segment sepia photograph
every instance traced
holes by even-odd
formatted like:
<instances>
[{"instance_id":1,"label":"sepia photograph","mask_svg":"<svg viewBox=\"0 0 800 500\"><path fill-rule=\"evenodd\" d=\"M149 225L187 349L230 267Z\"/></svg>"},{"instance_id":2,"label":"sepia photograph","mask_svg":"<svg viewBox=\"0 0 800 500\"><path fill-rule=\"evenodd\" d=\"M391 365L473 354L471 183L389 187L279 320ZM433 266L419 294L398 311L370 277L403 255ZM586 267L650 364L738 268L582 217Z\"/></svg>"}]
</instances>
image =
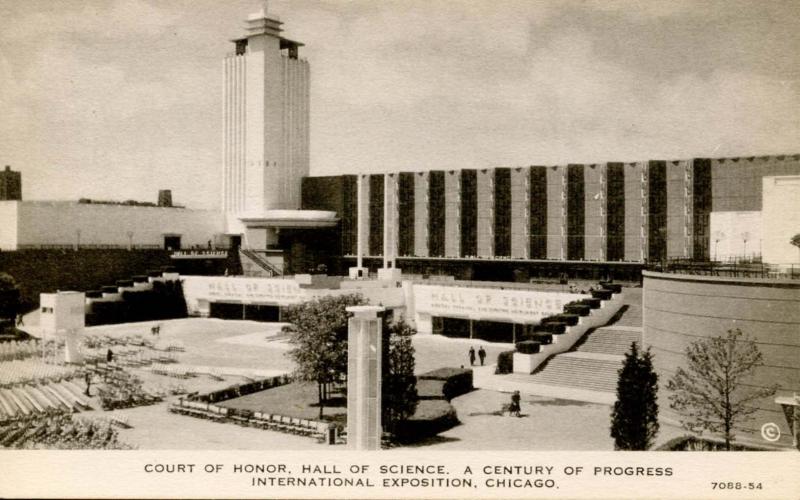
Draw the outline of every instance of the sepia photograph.
<instances>
[{"instance_id":1,"label":"sepia photograph","mask_svg":"<svg viewBox=\"0 0 800 500\"><path fill-rule=\"evenodd\" d=\"M800 3L796 0L435 0L0 0L0 470L0 496L360 498L797 498L800 494L800 229Z\"/></svg>"}]
</instances>

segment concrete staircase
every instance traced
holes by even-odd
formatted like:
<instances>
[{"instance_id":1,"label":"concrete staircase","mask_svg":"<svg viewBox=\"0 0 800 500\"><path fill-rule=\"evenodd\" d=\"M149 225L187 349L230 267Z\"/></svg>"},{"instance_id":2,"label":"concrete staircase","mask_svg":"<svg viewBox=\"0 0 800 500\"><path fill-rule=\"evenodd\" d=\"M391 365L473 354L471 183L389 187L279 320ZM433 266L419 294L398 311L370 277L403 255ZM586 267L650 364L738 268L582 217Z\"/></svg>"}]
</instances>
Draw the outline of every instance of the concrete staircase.
<instances>
[{"instance_id":1,"label":"concrete staircase","mask_svg":"<svg viewBox=\"0 0 800 500\"><path fill-rule=\"evenodd\" d=\"M587 353L593 353L623 356L630 348L631 343L636 342L641 348L642 340L642 328L626 327L613 325L599 328L587 335L575 350L576 352Z\"/></svg>"},{"instance_id":2,"label":"concrete staircase","mask_svg":"<svg viewBox=\"0 0 800 500\"><path fill-rule=\"evenodd\" d=\"M622 357L614 355L576 352L569 352L555 356L548 361L541 370L531 375L512 375L533 384L551 385L593 391L612 393L616 392L617 374L622 365Z\"/></svg>"}]
</instances>

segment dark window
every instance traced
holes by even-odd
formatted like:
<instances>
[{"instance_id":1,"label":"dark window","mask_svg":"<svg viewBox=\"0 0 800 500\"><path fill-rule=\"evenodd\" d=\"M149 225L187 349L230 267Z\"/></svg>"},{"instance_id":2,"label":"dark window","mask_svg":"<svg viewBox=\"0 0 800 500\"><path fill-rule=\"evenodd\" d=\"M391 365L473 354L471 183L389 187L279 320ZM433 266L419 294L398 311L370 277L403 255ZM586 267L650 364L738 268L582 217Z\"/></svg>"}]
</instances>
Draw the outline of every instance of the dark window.
<instances>
[{"instance_id":1,"label":"dark window","mask_svg":"<svg viewBox=\"0 0 800 500\"><path fill-rule=\"evenodd\" d=\"M584 169L583 165L568 165L567 174L567 260L582 260L585 254L584 249L585 239L584 235L585 227L585 202L584 198L585 192Z\"/></svg>"},{"instance_id":2,"label":"dark window","mask_svg":"<svg viewBox=\"0 0 800 500\"><path fill-rule=\"evenodd\" d=\"M619 261L624 260L625 242L625 200L624 167L622 163L608 163L607 172L607 207L606 227L607 241L606 258L610 261Z\"/></svg>"},{"instance_id":3,"label":"dark window","mask_svg":"<svg viewBox=\"0 0 800 500\"><path fill-rule=\"evenodd\" d=\"M529 172L530 178L530 206L529 211L530 259L547 259L547 186L546 169L543 167L531 167Z\"/></svg>"},{"instance_id":4,"label":"dark window","mask_svg":"<svg viewBox=\"0 0 800 500\"><path fill-rule=\"evenodd\" d=\"M398 250L400 256L410 256L414 254L414 225L415 209L414 174L406 172L399 174L398 185L398 196L399 200L398 214L399 224L398 231L399 235Z\"/></svg>"},{"instance_id":5,"label":"dark window","mask_svg":"<svg viewBox=\"0 0 800 500\"><path fill-rule=\"evenodd\" d=\"M343 179L343 208L341 216L342 226L341 234L342 240L342 255L355 255L357 251L357 213L358 209L357 198L357 176L345 176Z\"/></svg>"},{"instance_id":6,"label":"dark window","mask_svg":"<svg viewBox=\"0 0 800 500\"><path fill-rule=\"evenodd\" d=\"M243 55L246 53L246 49L248 44L248 40L247 39L243 39L241 40L236 40L235 43L235 54L238 55Z\"/></svg>"},{"instance_id":7,"label":"dark window","mask_svg":"<svg viewBox=\"0 0 800 500\"><path fill-rule=\"evenodd\" d=\"M461 202L460 219L461 239L461 257L477 256L477 172L474 170L461 170Z\"/></svg>"},{"instance_id":8,"label":"dark window","mask_svg":"<svg viewBox=\"0 0 800 500\"><path fill-rule=\"evenodd\" d=\"M443 257L445 252L445 179L443 171L431 171L429 178L429 254L433 257Z\"/></svg>"},{"instance_id":9,"label":"dark window","mask_svg":"<svg viewBox=\"0 0 800 500\"><path fill-rule=\"evenodd\" d=\"M375 256L383 254L384 209L384 176L381 174L369 175L369 243L369 255Z\"/></svg>"},{"instance_id":10,"label":"dark window","mask_svg":"<svg viewBox=\"0 0 800 500\"><path fill-rule=\"evenodd\" d=\"M648 261L660 261L666 259L667 223L667 201L666 178L666 161L650 161L648 168L648 204L649 208L648 217Z\"/></svg>"},{"instance_id":11,"label":"dark window","mask_svg":"<svg viewBox=\"0 0 800 500\"><path fill-rule=\"evenodd\" d=\"M499 257L510 256L511 244L511 201L510 170L507 168L495 168L494 195L494 229L495 247L494 254Z\"/></svg>"},{"instance_id":12,"label":"dark window","mask_svg":"<svg viewBox=\"0 0 800 500\"><path fill-rule=\"evenodd\" d=\"M712 208L712 186L711 163L710 159L693 159L693 258L697 260L710 260L709 244L710 238L710 215Z\"/></svg>"}]
</instances>

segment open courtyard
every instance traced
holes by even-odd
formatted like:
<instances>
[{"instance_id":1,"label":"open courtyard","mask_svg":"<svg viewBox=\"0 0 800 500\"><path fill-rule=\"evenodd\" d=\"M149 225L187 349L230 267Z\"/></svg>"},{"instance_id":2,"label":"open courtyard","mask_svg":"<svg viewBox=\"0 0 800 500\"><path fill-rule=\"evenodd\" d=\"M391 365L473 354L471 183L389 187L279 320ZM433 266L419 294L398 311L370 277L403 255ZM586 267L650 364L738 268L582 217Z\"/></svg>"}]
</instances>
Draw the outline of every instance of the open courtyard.
<instances>
[{"instance_id":1,"label":"open courtyard","mask_svg":"<svg viewBox=\"0 0 800 500\"><path fill-rule=\"evenodd\" d=\"M99 326L86 329L86 336L121 339L139 336L153 340L158 345L177 345L183 350L175 354L174 371L190 370L201 374L185 378L174 378L155 373L146 366L125 368L143 380L147 389L179 386L186 391L205 393L245 382L255 375L275 375L292 372L292 362L286 354L292 345L281 331L283 324L196 318ZM452 400L461 424L435 437L412 445L434 449L494 450L612 450L613 444L608 434L610 406L530 396L523 396L521 418L500 415L499 410L510 397L508 393L488 390L476 390ZM103 412L96 403L95 409L79 414L86 417L114 417L126 421L132 428L119 430L120 441L140 449L278 449L297 450L323 448L327 446L312 438L188 417L168 411L168 406L179 397L174 395L152 405ZM423 373L437 368L469 366L468 349L482 345L487 352L486 364L494 364L499 352L510 349L509 345L417 334L412 341L416 352L416 373ZM238 398L234 406L258 411L260 405L280 405L286 415L313 418L318 410L316 406L293 409L285 392L295 384ZM341 406L325 409L325 416L339 421L347 410ZM158 337L151 335L151 326L161 325ZM315 384L307 384L309 394L317 392ZM233 401L220 404L230 406Z\"/></svg>"}]
</instances>

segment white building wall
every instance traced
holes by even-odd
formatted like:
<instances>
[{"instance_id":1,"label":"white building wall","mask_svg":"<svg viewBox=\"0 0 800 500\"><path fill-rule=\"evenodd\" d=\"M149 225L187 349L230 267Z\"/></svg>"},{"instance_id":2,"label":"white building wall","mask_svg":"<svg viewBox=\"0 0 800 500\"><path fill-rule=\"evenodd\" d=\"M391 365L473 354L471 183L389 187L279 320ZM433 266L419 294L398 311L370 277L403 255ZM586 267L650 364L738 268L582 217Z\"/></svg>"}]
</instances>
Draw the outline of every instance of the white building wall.
<instances>
[{"instance_id":1,"label":"white building wall","mask_svg":"<svg viewBox=\"0 0 800 500\"><path fill-rule=\"evenodd\" d=\"M164 235L180 235L182 246L187 247L195 245L206 246L208 241L224 231L224 218L221 212L216 211L173 208L94 204L82 204L75 202L53 202L21 201L16 203L18 233L16 244L12 245L12 238L0 240L0 248L11 249L49 245L75 246L104 245L123 247L130 245L163 247Z\"/></svg>"},{"instance_id":2,"label":"white building wall","mask_svg":"<svg viewBox=\"0 0 800 500\"><path fill-rule=\"evenodd\" d=\"M0 201L0 250L15 250L17 247L17 234L18 228L17 209L19 201Z\"/></svg>"},{"instance_id":3,"label":"white building wall","mask_svg":"<svg viewBox=\"0 0 800 500\"><path fill-rule=\"evenodd\" d=\"M727 211L723 212L712 212L710 216L710 253L712 260L724 261L735 260L757 257L762 255L762 219L761 212L755 211Z\"/></svg>"},{"instance_id":4,"label":"white building wall","mask_svg":"<svg viewBox=\"0 0 800 500\"><path fill-rule=\"evenodd\" d=\"M762 254L764 262L771 264L793 264L800 265L800 248L794 246L789 243L792 237L800 233L800 176L767 176L762 179L763 190L762 209L763 249Z\"/></svg>"}]
</instances>

